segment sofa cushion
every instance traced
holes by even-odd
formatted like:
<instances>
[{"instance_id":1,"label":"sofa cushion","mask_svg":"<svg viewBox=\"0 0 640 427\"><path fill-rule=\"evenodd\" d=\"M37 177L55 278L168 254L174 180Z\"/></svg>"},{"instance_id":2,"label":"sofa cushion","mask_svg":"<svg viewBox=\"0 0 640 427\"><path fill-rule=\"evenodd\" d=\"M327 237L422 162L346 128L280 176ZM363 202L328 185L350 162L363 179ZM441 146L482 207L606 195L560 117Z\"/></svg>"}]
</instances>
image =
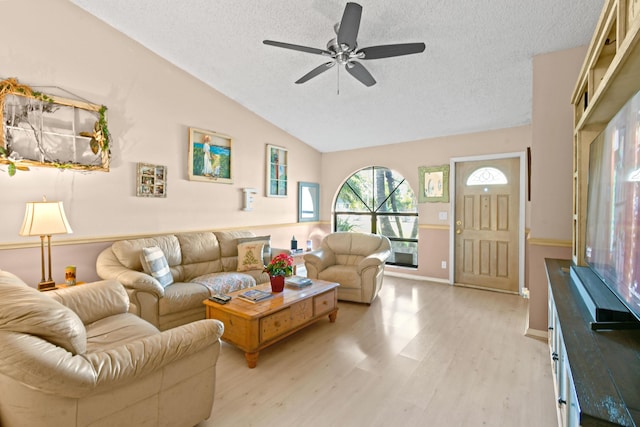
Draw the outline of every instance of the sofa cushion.
<instances>
[{"instance_id":1,"label":"sofa cushion","mask_svg":"<svg viewBox=\"0 0 640 427\"><path fill-rule=\"evenodd\" d=\"M203 301L210 296L210 291L203 284L188 282L176 282L165 288L165 295L158 300L158 312L160 316L187 311L197 307L202 308L204 315L204 308Z\"/></svg>"},{"instance_id":2,"label":"sofa cushion","mask_svg":"<svg viewBox=\"0 0 640 427\"><path fill-rule=\"evenodd\" d=\"M220 245L216 236L213 232L176 233L182 252L182 269L183 275L179 278L174 276L178 281L187 282L194 278L207 273L218 272L223 270L220 251Z\"/></svg>"},{"instance_id":3,"label":"sofa cushion","mask_svg":"<svg viewBox=\"0 0 640 427\"><path fill-rule=\"evenodd\" d=\"M140 257L140 253L144 247L158 246L164 254L170 267L179 266L182 262L182 256L179 242L175 235L163 235L153 237L118 241L114 242L111 248L114 254L120 263L126 267L138 271L143 271Z\"/></svg>"},{"instance_id":4,"label":"sofa cushion","mask_svg":"<svg viewBox=\"0 0 640 427\"><path fill-rule=\"evenodd\" d=\"M89 283L88 286L74 286L60 289L55 292L47 292L46 295L59 302L76 313L85 325L106 317L114 315L128 312L130 303L128 295L124 287L118 282L114 280L106 280Z\"/></svg>"},{"instance_id":5,"label":"sofa cushion","mask_svg":"<svg viewBox=\"0 0 640 427\"><path fill-rule=\"evenodd\" d=\"M219 243L214 233L212 232L196 232L192 233L181 233L176 235L180 244L182 255L182 264L192 264L211 261L215 261L220 259L220 252Z\"/></svg>"},{"instance_id":6,"label":"sofa cushion","mask_svg":"<svg viewBox=\"0 0 640 427\"><path fill-rule=\"evenodd\" d=\"M252 270L264 269L263 259L262 261L263 244L258 242L246 242L238 244L238 264L237 271L242 272Z\"/></svg>"},{"instance_id":7,"label":"sofa cushion","mask_svg":"<svg viewBox=\"0 0 640 427\"><path fill-rule=\"evenodd\" d=\"M83 354L86 350L86 330L81 320L73 311L39 291L28 286L16 276L6 271L0 271L0 299L3 303L3 308L0 312L0 330L23 333L37 336L74 354Z\"/></svg>"},{"instance_id":8,"label":"sofa cushion","mask_svg":"<svg viewBox=\"0 0 640 427\"><path fill-rule=\"evenodd\" d=\"M238 290L256 286L256 279L250 275L242 273L211 273L193 279L192 283L198 283L208 288L212 294L220 293L224 294Z\"/></svg>"},{"instance_id":9,"label":"sofa cushion","mask_svg":"<svg viewBox=\"0 0 640 427\"><path fill-rule=\"evenodd\" d=\"M156 334L160 331L154 326L148 322L131 313L123 313L104 317L86 325L87 341L87 353L107 350L147 336Z\"/></svg>"},{"instance_id":10,"label":"sofa cushion","mask_svg":"<svg viewBox=\"0 0 640 427\"><path fill-rule=\"evenodd\" d=\"M141 263L144 271L152 276L164 287L165 287L173 283L173 278L166 258L162 250L156 246L142 248Z\"/></svg>"},{"instance_id":11,"label":"sofa cushion","mask_svg":"<svg viewBox=\"0 0 640 427\"><path fill-rule=\"evenodd\" d=\"M341 265L337 264L329 267L319 272L318 278L327 281L340 283L341 288L361 288L361 278L355 265Z\"/></svg>"},{"instance_id":12,"label":"sofa cushion","mask_svg":"<svg viewBox=\"0 0 640 427\"><path fill-rule=\"evenodd\" d=\"M380 250L384 241L383 237L378 235L346 232L338 232L327 235L323 240L322 245L328 247L335 255L337 264L352 265L356 265L364 258L371 254Z\"/></svg>"}]
</instances>

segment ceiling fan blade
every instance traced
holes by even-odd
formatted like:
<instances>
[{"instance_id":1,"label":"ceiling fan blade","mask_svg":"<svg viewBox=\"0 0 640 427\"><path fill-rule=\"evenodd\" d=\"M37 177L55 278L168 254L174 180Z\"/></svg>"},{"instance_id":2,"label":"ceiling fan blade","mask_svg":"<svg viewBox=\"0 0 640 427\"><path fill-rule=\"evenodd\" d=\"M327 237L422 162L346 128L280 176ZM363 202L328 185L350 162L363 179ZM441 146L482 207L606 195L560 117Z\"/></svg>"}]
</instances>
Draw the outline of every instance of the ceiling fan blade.
<instances>
[{"instance_id":1,"label":"ceiling fan blade","mask_svg":"<svg viewBox=\"0 0 640 427\"><path fill-rule=\"evenodd\" d=\"M347 63L345 67L347 71L354 77L366 86L370 87L376 84L375 80L362 64L352 61Z\"/></svg>"},{"instance_id":2,"label":"ceiling fan blade","mask_svg":"<svg viewBox=\"0 0 640 427\"><path fill-rule=\"evenodd\" d=\"M342 19L340 22L337 38L338 44L346 44L349 48L354 49L357 45L357 41L356 41L359 29L362 11L362 6L356 3L348 2L345 8Z\"/></svg>"},{"instance_id":3,"label":"ceiling fan blade","mask_svg":"<svg viewBox=\"0 0 640 427\"><path fill-rule=\"evenodd\" d=\"M331 52L326 50L309 47L287 43L269 40L265 40L262 42L266 45L269 45L277 47L295 50L313 54L328 56L332 56Z\"/></svg>"},{"instance_id":4,"label":"ceiling fan blade","mask_svg":"<svg viewBox=\"0 0 640 427\"><path fill-rule=\"evenodd\" d=\"M359 50L358 53L362 53L365 55L359 58L365 60L372 59L377 59L420 53L425 50L425 43L406 43L402 44L384 45L367 47Z\"/></svg>"},{"instance_id":5,"label":"ceiling fan blade","mask_svg":"<svg viewBox=\"0 0 640 427\"><path fill-rule=\"evenodd\" d=\"M296 81L295 83L298 84L304 83L312 78L317 76L332 67L336 64L335 61L330 61L315 68Z\"/></svg>"}]
</instances>

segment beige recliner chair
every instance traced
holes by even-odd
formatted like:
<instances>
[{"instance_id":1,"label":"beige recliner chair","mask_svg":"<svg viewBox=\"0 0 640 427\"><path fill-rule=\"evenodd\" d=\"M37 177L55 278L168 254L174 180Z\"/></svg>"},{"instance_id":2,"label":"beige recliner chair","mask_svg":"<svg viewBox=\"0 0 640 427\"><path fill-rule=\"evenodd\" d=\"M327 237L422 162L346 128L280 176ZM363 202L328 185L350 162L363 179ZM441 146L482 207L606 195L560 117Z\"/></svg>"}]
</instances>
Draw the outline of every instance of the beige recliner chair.
<instances>
[{"instance_id":1,"label":"beige recliner chair","mask_svg":"<svg viewBox=\"0 0 640 427\"><path fill-rule=\"evenodd\" d=\"M376 297L382 286L385 261L390 255L390 242L387 237L378 235L347 232L337 232L325 236L319 249L304 255L308 278L319 279L339 283L338 294L338 299L343 300L370 304Z\"/></svg>"},{"instance_id":2,"label":"beige recliner chair","mask_svg":"<svg viewBox=\"0 0 640 427\"><path fill-rule=\"evenodd\" d=\"M209 417L212 409L215 384L215 366L218 358L223 324L215 320L202 320L161 332L151 324L128 312L129 300L125 289L116 281L108 280L42 293L28 286L13 274L0 270L0 426L193 426Z\"/></svg>"}]
</instances>

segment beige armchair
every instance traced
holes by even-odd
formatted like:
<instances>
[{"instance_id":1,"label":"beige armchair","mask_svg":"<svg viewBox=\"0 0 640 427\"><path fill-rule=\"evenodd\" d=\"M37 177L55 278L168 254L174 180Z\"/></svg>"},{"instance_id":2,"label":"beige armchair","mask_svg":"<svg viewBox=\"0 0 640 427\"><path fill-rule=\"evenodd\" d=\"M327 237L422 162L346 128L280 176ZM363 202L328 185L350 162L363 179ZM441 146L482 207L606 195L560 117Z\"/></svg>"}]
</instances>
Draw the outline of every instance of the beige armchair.
<instances>
[{"instance_id":1,"label":"beige armchair","mask_svg":"<svg viewBox=\"0 0 640 427\"><path fill-rule=\"evenodd\" d=\"M126 291L118 282L107 280L41 294L7 271L0 271L0 426L110 426L114 425L193 426L210 417L214 397L215 371L223 325L216 320L202 320L162 332L149 323L128 312L129 301Z\"/></svg>"},{"instance_id":2,"label":"beige armchair","mask_svg":"<svg viewBox=\"0 0 640 427\"><path fill-rule=\"evenodd\" d=\"M319 249L305 254L304 259L308 277L339 283L338 294L338 299L342 300L366 303L370 304L376 297L382 286L385 261L390 255L390 242L387 237L378 235L347 232L337 232L328 235L324 238Z\"/></svg>"}]
</instances>

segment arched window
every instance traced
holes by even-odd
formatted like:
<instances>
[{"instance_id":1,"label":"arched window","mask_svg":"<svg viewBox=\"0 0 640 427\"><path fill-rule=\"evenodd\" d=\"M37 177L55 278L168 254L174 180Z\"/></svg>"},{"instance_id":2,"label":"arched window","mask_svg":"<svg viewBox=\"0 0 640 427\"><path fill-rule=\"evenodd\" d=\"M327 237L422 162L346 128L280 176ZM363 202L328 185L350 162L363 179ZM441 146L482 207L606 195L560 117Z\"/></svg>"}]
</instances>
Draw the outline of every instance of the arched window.
<instances>
[{"instance_id":1,"label":"arched window","mask_svg":"<svg viewBox=\"0 0 640 427\"><path fill-rule=\"evenodd\" d=\"M417 201L410 186L400 174L387 168L374 166L360 170L349 177L340 189L334 205L334 231L348 231L370 233L384 235L390 239L392 248L392 256L387 260L387 264L417 267L418 220Z\"/></svg>"},{"instance_id":2,"label":"arched window","mask_svg":"<svg viewBox=\"0 0 640 427\"><path fill-rule=\"evenodd\" d=\"M508 180L504 173L498 169L491 167L482 167L477 169L469 176L467 180L466 185L470 186L481 185L492 185L507 184Z\"/></svg>"}]
</instances>

